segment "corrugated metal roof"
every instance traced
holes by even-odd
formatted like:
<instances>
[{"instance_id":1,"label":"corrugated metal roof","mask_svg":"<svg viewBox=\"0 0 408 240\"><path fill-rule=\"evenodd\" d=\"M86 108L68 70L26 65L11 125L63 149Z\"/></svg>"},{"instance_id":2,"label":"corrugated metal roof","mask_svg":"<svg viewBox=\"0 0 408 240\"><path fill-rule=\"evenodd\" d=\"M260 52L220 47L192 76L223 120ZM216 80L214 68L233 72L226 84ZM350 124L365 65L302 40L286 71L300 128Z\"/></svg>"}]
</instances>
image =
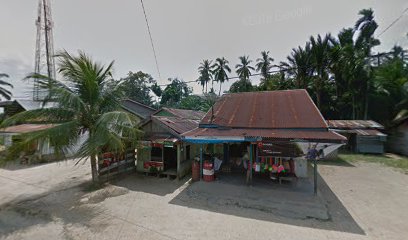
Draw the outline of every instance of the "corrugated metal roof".
<instances>
[{"instance_id":1,"label":"corrugated metal roof","mask_svg":"<svg viewBox=\"0 0 408 240\"><path fill-rule=\"evenodd\" d=\"M362 136L387 136L387 135L383 133L378 130L374 129L350 129L346 130L333 130L339 133L349 133L354 134L352 133Z\"/></svg>"},{"instance_id":2,"label":"corrugated metal roof","mask_svg":"<svg viewBox=\"0 0 408 240\"><path fill-rule=\"evenodd\" d=\"M134 101L130 99L127 99L122 101L122 107L126 110L140 117L141 118L145 119L152 115L156 110L150 107L136 101Z\"/></svg>"},{"instance_id":3,"label":"corrugated metal roof","mask_svg":"<svg viewBox=\"0 0 408 240\"><path fill-rule=\"evenodd\" d=\"M370 120L328 120L327 122L330 128L337 129L384 129L384 126L374 121Z\"/></svg>"},{"instance_id":4,"label":"corrugated metal roof","mask_svg":"<svg viewBox=\"0 0 408 240\"><path fill-rule=\"evenodd\" d=\"M204 117L205 113L201 111L187 110L183 109L169 108L161 108L164 110L170 113L176 117L188 119L200 120Z\"/></svg>"},{"instance_id":5,"label":"corrugated metal roof","mask_svg":"<svg viewBox=\"0 0 408 240\"><path fill-rule=\"evenodd\" d=\"M44 104L42 101L36 101L28 99L16 99L15 101L23 107L26 111L39 109L44 108L49 108L56 107L57 105L57 103L53 102L48 102Z\"/></svg>"},{"instance_id":6,"label":"corrugated metal roof","mask_svg":"<svg viewBox=\"0 0 408 240\"><path fill-rule=\"evenodd\" d=\"M17 125L8 127L6 128L0 129L0 132L7 133L26 133L38 131L48 129L56 126L56 124L20 124L22 125Z\"/></svg>"},{"instance_id":7,"label":"corrugated metal roof","mask_svg":"<svg viewBox=\"0 0 408 240\"><path fill-rule=\"evenodd\" d=\"M207 138L209 139L218 137L235 139L256 138L260 137L264 139L293 140L321 141L336 142L343 142L347 141L347 138L335 132L331 131L314 131L300 130L278 129L230 129L208 128L197 128L193 130L182 135L186 140L199 138L203 139Z\"/></svg>"},{"instance_id":8,"label":"corrugated metal roof","mask_svg":"<svg viewBox=\"0 0 408 240\"><path fill-rule=\"evenodd\" d=\"M326 122L310 97L306 90L286 90L284 91L252 92L247 93L229 94L223 95L219 101L214 105L214 112L213 121L211 121L212 117L212 110L209 111L200 123L204 125L210 124L214 124L219 126L241 128L266 128L273 129L301 128L305 129L316 128L321 128L328 129Z\"/></svg>"},{"instance_id":9,"label":"corrugated metal roof","mask_svg":"<svg viewBox=\"0 0 408 240\"><path fill-rule=\"evenodd\" d=\"M192 130L198 127L199 122L198 120L188 119L176 117L171 117L153 116L152 119L153 121L157 121L162 124L174 131L176 133L180 135L184 133Z\"/></svg>"},{"instance_id":10,"label":"corrugated metal roof","mask_svg":"<svg viewBox=\"0 0 408 240\"><path fill-rule=\"evenodd\" d=\"M160 143L167 142L171 142L175 143L179 141L177 138L174 138L170 136L154 135L152 136L151 136L146 140L148 140L152 142Z\"/></svg>"}]
</instances>

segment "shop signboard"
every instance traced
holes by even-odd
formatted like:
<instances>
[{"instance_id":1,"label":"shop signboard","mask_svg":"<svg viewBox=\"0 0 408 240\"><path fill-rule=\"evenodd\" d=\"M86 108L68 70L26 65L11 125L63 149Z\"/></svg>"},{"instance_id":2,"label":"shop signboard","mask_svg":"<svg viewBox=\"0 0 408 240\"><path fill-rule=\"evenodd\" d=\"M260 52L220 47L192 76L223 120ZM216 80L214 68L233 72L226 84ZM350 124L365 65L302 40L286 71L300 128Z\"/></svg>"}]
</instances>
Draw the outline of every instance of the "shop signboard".
<instances>
[{"instance_id":1,"label":"shop signboard","mask_svg":"<svg viewBox=\"0 0 408 240\"><path fill-rule=\"evenodd\" d=\"M173 148L174 144L172 141L164 141L163 146L167 148Z\"/></svg>"},{"instance_id":2,"label":"shop signboard","mask_svg":"<svg viewBox=\"0 0 408 240\"><path fill-rule=\"evenodd\" d=\"M258 155L260 156L264 156L285 157L295 157L299 156L303 153L298 147L298 146L292 143L282 143L266 142L262 142L260 145L258 142Z\"/></svg>"}]
</instances>

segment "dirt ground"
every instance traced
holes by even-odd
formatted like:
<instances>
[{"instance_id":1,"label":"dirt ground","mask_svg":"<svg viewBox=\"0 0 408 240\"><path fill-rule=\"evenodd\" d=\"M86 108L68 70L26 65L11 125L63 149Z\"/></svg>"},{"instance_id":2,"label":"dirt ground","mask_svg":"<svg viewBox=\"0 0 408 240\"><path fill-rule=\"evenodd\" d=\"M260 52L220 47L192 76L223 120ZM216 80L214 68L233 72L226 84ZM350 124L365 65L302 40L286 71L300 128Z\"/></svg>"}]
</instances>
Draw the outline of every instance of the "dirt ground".
<instances>
[{"instance_id":1,"label":"dirt ground","mask_svg":"<svg viewBox=\"0 0 408 240\"><path fill-rule=\"evenodd\" d=\"M408 176L391 168L371 163L359 163L336 165L325 164L319 166L319 194L315 198L309 190L298 191L286 186L271 185L269 189L259 183L249 187L222 179L213 183L190 183L186 180L182 181L162 179L134 174L112 182L99 190L89 189L90 171L89 164L74 166L74 161L48 164L28 168L10 167L0 169L0 239L401 239L405 239L408 234Z\"/></svg>"}]
</instances>

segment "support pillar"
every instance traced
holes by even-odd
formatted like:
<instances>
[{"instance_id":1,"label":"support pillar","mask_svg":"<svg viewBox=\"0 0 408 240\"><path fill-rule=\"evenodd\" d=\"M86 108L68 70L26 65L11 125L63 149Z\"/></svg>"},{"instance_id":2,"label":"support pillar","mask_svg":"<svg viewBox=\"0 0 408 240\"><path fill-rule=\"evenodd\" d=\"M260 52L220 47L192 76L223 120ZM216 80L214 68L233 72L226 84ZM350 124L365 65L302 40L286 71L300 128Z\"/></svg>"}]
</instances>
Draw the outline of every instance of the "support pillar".
<instances>
[{"instance_id":1,"label":"support pillar","mask_svg":"<svg viewBox=\"0 0 408 240\"><path fill-rule=\"evenodd\" d=\"M203 174L203 144L200 144L200 180L202 180Z\"/></svg>"},{"instance_id":2,"label":"support pillar","mask_svg":"<svg viewBox=\"0 0 408 240\"><path fill-rule=\"evenodd\" d=\"M181 155L185 152L181 150L184 146L180 144L177 144L177 162L176 175L178 180L180 175L181 175L180 170L181 170L180 167L181 161L185 160L183 159L185 158Z\"/></svg>"},{"instance_id":3,"label":"support pillar","mask_svg":"<svg viewBox=\"0 0 408 240\"><path fill-rule=\"evenodd\" d=\"M229 145L228 143L224 143L223 146L223 157L224 155L223 159L224 163L228 163L229 161Z\"/></svg>"},{"instance_id":4,"label":"support pillar","mask_svg":"<svg viewBox=\"0 0 408 240\"><path fill-rule=\"evenodd\" d=\"M314 195L317 195L317 158L314 158L313 162L314 160Z\"/></svg>"},{"instance_id":5,"label":"support pillar","mask_svg":"<svg viewBox=\"0 0 408 240\"><path fill-rule=\"evenodd\" d=\"M248 167L250 172L249 177L249 183L252 184L252 180L253 168L252 169L253 163L253 146L254 145L250 144L249 160L249 165Z\"/></svg>"}]
</instances>

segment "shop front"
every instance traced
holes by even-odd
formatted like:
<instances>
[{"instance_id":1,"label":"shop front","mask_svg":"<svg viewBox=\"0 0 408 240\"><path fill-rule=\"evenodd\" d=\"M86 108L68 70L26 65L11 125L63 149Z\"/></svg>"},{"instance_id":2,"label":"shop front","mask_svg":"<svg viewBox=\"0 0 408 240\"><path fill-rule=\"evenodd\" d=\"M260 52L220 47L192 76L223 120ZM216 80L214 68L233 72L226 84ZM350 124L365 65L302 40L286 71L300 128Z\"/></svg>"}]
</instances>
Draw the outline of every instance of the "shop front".
<instances>
[{"instance_id":1,"label":"shop front","mask_svg":"<svg viewBox=\"0 0 408 240\"><path fill-rule=\"evenodd\" d=\"M237 129L231 130L208 129L198 129L184 135L183 142L200 145L200 157L196 159L199 160L201 177L207 172L203 165L210 162L213 166L215 175L224 175L230 173L241 173L241 176L246 179L247 184L252 184L254 178L261 178L268 181L281 184L287 181L295 181L300 178L304 178L313 177L308 174L308 169L312 164L315 170L313 176L316 183L317 179L317 161L343 145L345 141L343 137L331 132L302 131L286 133L275 131L272 138L270 132L261 130L251 136L248 135L248 129L240 130ZM310 156L311 151L314 155Z\"/></svg>"},{"instance_id":2,"label":"shop front","mask_svg":"<svg viewBox=\"0 0 408 240\"><path fill-rule=\"evenodd\" d=\"M191 167L192 158L194 154L198 155L198 147L187 144L184 143L175 138L167 138L163 139L157 139L149 141L143 141L137 151L137 171L149 174L165 175L168 177L172 177L181 178L186 175Z\"/></svg>"}]
</instances>

